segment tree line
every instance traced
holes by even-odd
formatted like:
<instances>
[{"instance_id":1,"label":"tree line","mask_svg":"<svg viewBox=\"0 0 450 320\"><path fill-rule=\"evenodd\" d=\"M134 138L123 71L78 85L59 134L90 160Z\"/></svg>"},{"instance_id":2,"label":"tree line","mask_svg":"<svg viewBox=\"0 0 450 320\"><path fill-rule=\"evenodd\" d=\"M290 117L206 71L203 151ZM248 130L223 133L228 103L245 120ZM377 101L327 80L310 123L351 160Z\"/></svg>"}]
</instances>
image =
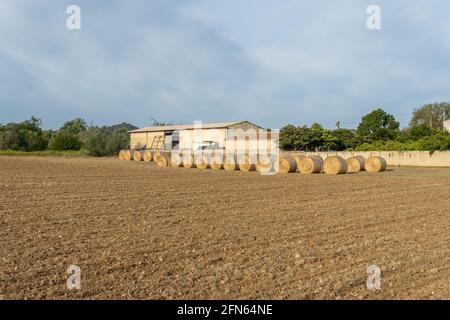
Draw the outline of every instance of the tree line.
<instances>
[{"instance_id":1,"label":"tree line","mask_svg":"<svg viewBox=\"0 0 450 320\"><path fill-rule=\"evenodd\" d=\"M101 127L93 125L88 125L86 121L80 118L76 118L65 123L57 130L45 130L41 128L42 124L41 120L33 116L31 119L18 123L9 123L4 125L0 125L0 150L27 151L41 151L45 150L66 151L70 150L81 151L86 154L94 156L101 156L117 154L120 150L128 147L129 143L129 136L128 131L138 128L130 124L124 123L112 126L105 126Z\"/></svg>"},{"instance_id":2,"label":"tree line","mask_svg":"<svg viewBox=\"0 0 450 320\"><path fill-rule=\"evenodd\" d=\"M413 112L412 118L407 128L400 129L400 125L394 116L379 108L362 117L361 121L356 129L326 129L317 123L310 126L301 126L287 125L280 130L280 148L287 150L316 151L341 151L345 150L368 151L384 150L389 151L426 150L432 151L441 150L450 150L450 134L443 129L444 120L450 119L450 103L444 103L426 104Z\"/></svg>"},{"instance_id":3,"label":"tree line","mask_svg":"<svg viewBox=\"0 0 450 320\"><path fill-rule=\"evenodd\" d=\"M443 130L443 122L450 118L450 103L426 104L413 112L412 118L407 128L400 129L400 125L394 116L379 108L362 117L361 121L356 129L326 129L317 123L310 126L301 126L287 125L280 130L280 147L286 150L317 151L332 151L353 150L357 151L390 150L404 151L411 150L450 150L450 134ZM33 117L31 119L18 123L0 124L0 150L32 151L53 150L58 151L75 150L94 156L116 155L121 149L129 148L129 131L138 128L130 124L124 123L116 125L99 127L88 123L79 117L65 123L57 130L44 130L40 119Z\"/></svg>"}]
</instances>

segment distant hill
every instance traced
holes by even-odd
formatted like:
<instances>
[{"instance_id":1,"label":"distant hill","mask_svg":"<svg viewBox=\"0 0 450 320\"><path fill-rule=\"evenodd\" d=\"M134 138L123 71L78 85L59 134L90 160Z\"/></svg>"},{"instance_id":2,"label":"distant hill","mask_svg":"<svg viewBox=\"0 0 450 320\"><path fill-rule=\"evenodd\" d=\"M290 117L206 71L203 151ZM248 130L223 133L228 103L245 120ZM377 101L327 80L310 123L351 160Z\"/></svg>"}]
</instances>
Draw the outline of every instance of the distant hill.
<instances>
[{"instance_id":1,"label":"distant hill","mask_svg":"<svg viewBox=\"0 0 450 320\"><path fill-rule=\"evenodd\" d=\"M124 128L128 131L134 130L139 128L129 123L124 122L122 123L109 126L104 126L103 128L108 131L111 132L117 129Z\"/></svg>"}]
</instances>

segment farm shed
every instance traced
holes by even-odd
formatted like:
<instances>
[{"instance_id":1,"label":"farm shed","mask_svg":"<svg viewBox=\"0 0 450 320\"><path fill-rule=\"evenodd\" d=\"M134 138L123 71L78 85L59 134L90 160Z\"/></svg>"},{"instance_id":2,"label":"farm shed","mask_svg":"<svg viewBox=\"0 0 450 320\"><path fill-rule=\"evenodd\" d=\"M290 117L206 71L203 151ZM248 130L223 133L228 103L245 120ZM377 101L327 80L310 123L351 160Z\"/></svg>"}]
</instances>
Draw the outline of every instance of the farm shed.
<instances>
[{"instance_id":1,"label":"farm shed","mask_svg":"<svg viewBox=\"0 0 450 320\"><path fill-rule=\"evenodd\" d=\"M235 122L211 123L188 124L147 127L130 131L130 145L131 149L147 149L166 150L189 149L195 149L209 144L219 148L224 148L228 139L235 139L233 135L240 129L244 131L252 129L256 132L262 128L254 124L247 121L237 121Z\"/></svg>"}]
</instances>

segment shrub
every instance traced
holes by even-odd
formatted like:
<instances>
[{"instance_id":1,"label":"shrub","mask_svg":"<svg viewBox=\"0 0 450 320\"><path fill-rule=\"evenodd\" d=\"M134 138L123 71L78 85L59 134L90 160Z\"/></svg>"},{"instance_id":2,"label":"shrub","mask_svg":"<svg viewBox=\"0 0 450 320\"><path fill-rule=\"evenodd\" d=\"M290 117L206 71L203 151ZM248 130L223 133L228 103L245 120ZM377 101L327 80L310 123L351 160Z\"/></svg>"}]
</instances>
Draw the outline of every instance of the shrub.
<instances>
[{"instance_id":1,"label":"shrub","mask_svg":"<svg viewBox=\"0 0 450 320\"><path fill-rule=\"evenodd\" d=\"M417 147L419 151L420 150L424 150L435 151L439 150L441 151L446 150L450 150L450 134L444 133L443 132L424 138L420 139L415 143L415 147Z\"/></svg>"},{"instance_id":2,"label":"shrub","mask_svg":"<svg viewBox=\"0 0 450 320\"><path fill-rule=\"evenodd\" d=\"M41 128L41 120L33 117L29 120L27 120L20 123L9 123L9 124L0 126L0 149L5 150L30 151L38 151L46 149L48 144L48 137Z\"/></svg>"},{"instance_id":3,"label":"shrub","mask_svg":"<svg viewBox=\"0 0 450 320\"><path fill-rule=\"evenodd\" d=\"M107 137L105 132L101 128L95 127L90 127L84 136L84 148L88 150L89 155L96 156L104 156L108 154L106 149L106 145Z\"/></svg>"},{"instance_id":4,"label":"shrub","mask_svg":"<svg viewBox=\"0 0 450 320\"><path fill-rule=\"evenodd\" d=\"M114 130L111 135L107 138L106 148L106 152L111 155L117 154L120 150L128 148L129 142L129 135L127 129L123 128L119 128L119 129Z\"/></svg>"},{"instance_id":5,"label":"shrub","mask_svg":"<svg viewBox=\"0 0 450 320\"><path fill-rule=\"evenodd\" d=\"M49 145L49 149L54 150L62 151L67 150L80 150L82 145L78 134L71 133L65 130L60 130L55 134L54 134L50 140Z\"/></svg>"},{"instance_id":6,"label":"shrub","mask_svg":"<svg viewBox=\"0 0 450 320\"><path fill-rule=\"evenodd\" d=\"M434 133L432 129L427 126L422 124L423 125L415 126L417 127L412 127L409 131L409 135L412 140L417 140L430 136Z\"/></svg>"}]
</instances>

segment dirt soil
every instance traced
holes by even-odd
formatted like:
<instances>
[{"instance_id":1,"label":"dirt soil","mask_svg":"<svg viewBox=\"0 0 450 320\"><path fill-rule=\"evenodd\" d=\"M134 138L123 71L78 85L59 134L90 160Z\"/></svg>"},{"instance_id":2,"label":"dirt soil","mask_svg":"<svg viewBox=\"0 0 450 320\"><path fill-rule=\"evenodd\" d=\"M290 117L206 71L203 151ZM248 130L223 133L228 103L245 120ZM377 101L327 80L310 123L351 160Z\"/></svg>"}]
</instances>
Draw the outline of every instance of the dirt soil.
<instances>
[{"instance_id":1,"label":"dirt soil","mask_svg":"<svg viewBox=\"0 0 450 320\"><path fill-rule=\"evenodd\" d=\"M0 299L175 299L359 299L402 298L450 299L450 168L397 168L378 174L361 173L336 176L294 174L262 177L256 172L233 172L176 168L161 168L152 163L119 161L115 159L31 157L0 157ZM73 264L81 267L81 290L67 290L67 267ZM381 290L368 290L366 268L374 264L381 268Z\"/></svg>"}]
</instances>

